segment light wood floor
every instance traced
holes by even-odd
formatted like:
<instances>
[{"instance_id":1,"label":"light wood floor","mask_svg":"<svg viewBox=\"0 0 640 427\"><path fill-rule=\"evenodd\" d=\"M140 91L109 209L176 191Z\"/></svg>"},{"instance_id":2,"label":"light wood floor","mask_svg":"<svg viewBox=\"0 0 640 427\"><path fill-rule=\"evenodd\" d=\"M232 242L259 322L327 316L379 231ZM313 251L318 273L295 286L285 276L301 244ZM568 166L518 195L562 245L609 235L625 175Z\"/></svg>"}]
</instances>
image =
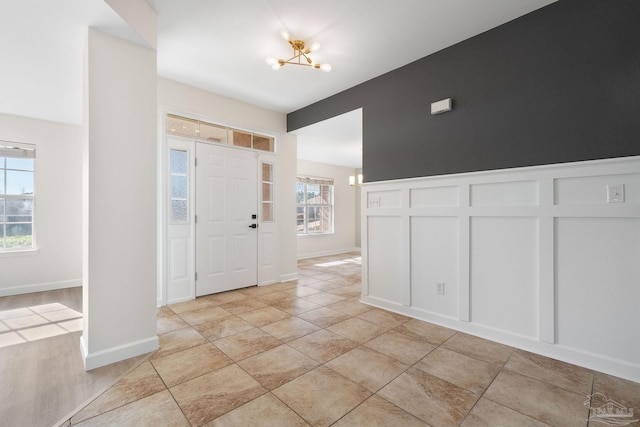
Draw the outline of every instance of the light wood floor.
<instances>
[{"instance_id":1,"label":"light wood floor","mask_svg":"<svg viewBox=\"0 0 640 427\"><path fill-rule=\"evenodd\" d=\"M6 427L21 426L51 426L63 419L70 413L110 386L140 363L147 356L142 356L88 372L85 371L80 350L80 340L81 332L71 332L65 334L15 345L0 348L0 426ZM10 310L56 303L62 304L71 309L82 312L82 287L0 298L0 313Z\"/></svg>"}]
</instances>

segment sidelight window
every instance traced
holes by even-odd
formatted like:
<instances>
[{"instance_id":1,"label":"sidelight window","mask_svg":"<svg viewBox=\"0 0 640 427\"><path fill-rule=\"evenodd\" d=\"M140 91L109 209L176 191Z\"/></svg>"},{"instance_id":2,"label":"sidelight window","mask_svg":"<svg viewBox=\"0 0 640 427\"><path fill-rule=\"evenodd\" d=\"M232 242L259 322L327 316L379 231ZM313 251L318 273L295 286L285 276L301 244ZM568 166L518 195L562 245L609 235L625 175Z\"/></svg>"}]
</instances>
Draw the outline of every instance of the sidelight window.
<instances>
[{"instance_id":1,"label":"sidelight window","mask_svg":"<svg viewBox=\"0 0 640 427\"><path fill-rule=\"evenodd\" d=\"M263 162L261 169L262 174L261 178L262 184L262 222L274 222L274 165L271 163Z\"/></svg>"},{"instance_id":2,"label":"sidelight window","mask_svg":"<svg viewBox=\"0 0 640 427\"><path fill-rule=\"evenodd\" d=\"M189 186L188 177L188 153L186 150L170 149L170 156L170 223L175 224L188 223L189 216L188 195Z\"/></svg>"}]
</instances>

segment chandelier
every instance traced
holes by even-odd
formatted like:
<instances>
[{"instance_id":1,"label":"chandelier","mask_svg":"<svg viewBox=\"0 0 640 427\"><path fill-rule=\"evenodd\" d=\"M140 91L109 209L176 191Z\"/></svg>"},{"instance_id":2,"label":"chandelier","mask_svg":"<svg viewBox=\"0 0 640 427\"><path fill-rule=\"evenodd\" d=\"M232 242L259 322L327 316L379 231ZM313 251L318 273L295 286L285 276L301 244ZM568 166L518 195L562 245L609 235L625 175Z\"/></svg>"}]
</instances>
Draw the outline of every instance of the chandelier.
<instances>
[{"instance_id":1,"label":"chandelier","mask_svg":"<svg viewBox=\"0 0 640 427\"><path fill-rule=\"evenodd\" d=\"M330 64L320 64L315 62L310 55L312 51L318 49L319 45L315 44L310 47L306 47L305 42L301 40L292 40L287 32L283 31L281 35L290 45L293 50L293 56L288 59L277 59L269 56L266 60L267 65L271 66L272 70L278 70L287 64L312 67L316 69L320 69L327 72L331 71L332 68Z\"/></svg>"}]
</instances>

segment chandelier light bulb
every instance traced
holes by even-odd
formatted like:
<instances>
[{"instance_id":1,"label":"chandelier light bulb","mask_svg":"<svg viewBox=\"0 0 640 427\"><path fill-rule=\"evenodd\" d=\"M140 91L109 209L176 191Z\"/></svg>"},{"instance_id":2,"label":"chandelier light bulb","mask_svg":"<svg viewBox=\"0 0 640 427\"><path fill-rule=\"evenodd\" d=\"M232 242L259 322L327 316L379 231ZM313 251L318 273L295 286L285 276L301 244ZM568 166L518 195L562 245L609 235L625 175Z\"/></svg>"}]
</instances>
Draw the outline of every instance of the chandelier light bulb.
<instances>
[{"instance_id":1,"label":"chandelier light bulb","mask_svg":"<svg viewBox=\"0 0 640 427\"><path fill-rule=\"evenodd\" d=\"M288 32L286 30L282 30L280 34L283 39L287 41L289 41L290 40L290 36Z\"/></svg>"},{"instance_id":2,"label":"chandelier light bulb","mask_svg":"<svg viewBox=\"0 0 640 427\"><path fill-rule=\"evenodd\" d=\"M282 66L282 65L277 62L276 62L271 65L271 68L275 71L279 70Z\"/></svg>"},{"instance_id":3,"label":"chandelier light bulb","mask_svg":"<svg viewBox=\"0 0 640 427\"><path fill-rule=\"evenodd\" d=\"M272 66L275 64L277 64L277 59L273 57L267 57L266 60L265 59L267 65Z\"/></svg>"},{"instance_id":4,"label":"chandelier light bulb","mask_svg":"<svg viewBox=\"0 0 640 427\"><path fill-rule=\"evenodd\" d=\"M310 51L316 51L320 49L321 45L318 43L316 42L311 45Z\"/></svg>"},{"instance_id":5,"label":"chandelier light bulb","mask_svg":"<svg viewBox=\"0 0 640 427\"><path fill-rule=\"evenodd\" d=\"M322 64L320 67L320 69L326 72L330 72L332 70L332 66L329 64Z\"/></svg>"}]
</instances>

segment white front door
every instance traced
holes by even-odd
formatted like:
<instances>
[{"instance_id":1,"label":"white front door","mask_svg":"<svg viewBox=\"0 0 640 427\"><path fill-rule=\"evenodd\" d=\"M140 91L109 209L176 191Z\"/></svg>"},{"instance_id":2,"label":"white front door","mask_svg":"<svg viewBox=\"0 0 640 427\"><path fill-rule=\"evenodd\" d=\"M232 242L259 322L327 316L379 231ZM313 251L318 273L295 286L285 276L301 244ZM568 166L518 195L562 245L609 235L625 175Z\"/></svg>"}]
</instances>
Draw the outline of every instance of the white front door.
<instances>
[{"instance_id":1,"label":"white front door","mask_svg":"<svg viewBox=\"0 0 640 427\"><path fill-rule=\"evenodd\" d=\"M196 278L196 295L198 296L251 286L257 284L257 217L258 200L257 195L257 153L250 151L197 142L196 147Z\"/></svg>"}]
</instances>

